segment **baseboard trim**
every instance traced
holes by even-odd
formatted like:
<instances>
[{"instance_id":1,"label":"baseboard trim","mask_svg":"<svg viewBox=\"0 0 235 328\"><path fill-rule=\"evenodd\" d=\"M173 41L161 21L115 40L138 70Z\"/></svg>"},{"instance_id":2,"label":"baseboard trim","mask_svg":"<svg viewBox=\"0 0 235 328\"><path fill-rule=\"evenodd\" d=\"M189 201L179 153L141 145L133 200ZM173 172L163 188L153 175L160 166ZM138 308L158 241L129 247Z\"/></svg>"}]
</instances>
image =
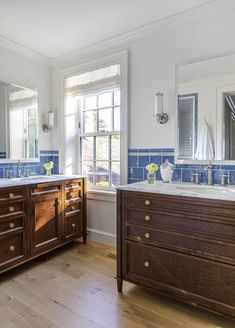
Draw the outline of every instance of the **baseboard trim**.
<instances>
[{"instance_id":1,"label":"baseboard trim","mask_svg":"<svg viewBox=\"0 0 235 328\"><path fill-rule=\"evenodd\" d=\"M107 232L94 229L88 228L88 240L96 241L105 244L115 246L116 244L116 235Z\"/></svg>"}]
</instances>

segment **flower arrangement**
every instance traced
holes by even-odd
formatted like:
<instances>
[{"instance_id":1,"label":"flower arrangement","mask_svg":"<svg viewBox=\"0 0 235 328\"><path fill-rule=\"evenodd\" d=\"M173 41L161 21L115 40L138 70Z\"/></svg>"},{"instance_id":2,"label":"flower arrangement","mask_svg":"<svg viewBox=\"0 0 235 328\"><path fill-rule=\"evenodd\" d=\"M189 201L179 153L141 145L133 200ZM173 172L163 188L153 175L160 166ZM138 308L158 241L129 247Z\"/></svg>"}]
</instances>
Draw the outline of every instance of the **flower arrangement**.
<instances>
[{"instance_id":1,"label":"flower arrangement","mask_svg":"<svg viewBox=\"0 0 235 328\"><path fill-rule=\"evenodd\" d=\"M53 167L53 163L51 160L49 163L45 163L44 166L44 167L46 171L46 175L51 175L51 171Z\"/></svg>"},{"instance_id":2,"label":"flower arrangement","mask_svg":"<svg viewBox=\"0 0 235 328\"><path fill-rule=\"evenodd\" d=\"M147 180L149 184L153 184L155 179L155 174L158 169L159 168L157 164L153 163L152 163L148 165L147 164L146 168L148 172L147 176Z\"/></svg>"}]
</instances>

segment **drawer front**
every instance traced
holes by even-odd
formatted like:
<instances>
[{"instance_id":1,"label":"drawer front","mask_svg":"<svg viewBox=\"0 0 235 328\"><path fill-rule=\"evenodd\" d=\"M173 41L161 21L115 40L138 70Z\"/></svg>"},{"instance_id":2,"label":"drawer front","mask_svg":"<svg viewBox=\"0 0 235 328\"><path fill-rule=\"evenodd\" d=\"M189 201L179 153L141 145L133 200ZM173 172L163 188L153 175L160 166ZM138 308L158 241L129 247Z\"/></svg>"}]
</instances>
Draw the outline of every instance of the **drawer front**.
<instances>
[{"instance_id":1,"label":"drawer front","mask_svg":"<svg viewBox=\"0 0 235 328\"><path fill-rule=\"evenodd\" d=\"M67 238L71 237L75 235L79 235L82 236L82 219L81 215L75 215L70 217L69 217L65 219L65 237Z\"/></svg>"},{"instance_id":2,"label":"drawer front","mask_svg":"<svg viewBox=\"0 0 235 328\"><path fill-rule=\"evenodd\" d=\"M7 190L2 191L1 189L0 194L0 206L2 205L6 205L4 204L9 203L20 200L24 200L26 197L26 190L21 190L9 189L6 191Z\"/></svg>"},{"instance_id":3,"label":"drawer front","mask_svg":"<svg viewBox=\"0 0 235 328\"><path fill-rule=\"evenodd\" d=\"M74 180L67 181L65 184L65 190L68 191L77 191L82 190L83 184L83 180L81 179L72 179Z\"/></svg>"},{"instance_id":4,"label":"drawer front","mask_svg":"<svg viewBox=\"0 0 235 328\"><path fill-rule=\"evenodd\" d=\"M25 256L24 249L24 239L23 232L19 234L15 235L8 238L1 239L0 242L0 266L2 266L9 263L17 260Z\"/></svg>"},{"instance_id":5,"label":"drawer front","mask_svg":"<svg viewBox=\"0 0 235 328\"><path fill-rule=\"evenodd\" d=\"M66 205L65 214L67 216L78 214L81 212L81 202L75 202L71 204L67 206Z\"/></svg>"},{"instance_id":6,"label":"drawer front","mask_svg":"<svg viewBox=\"0 0 235 328\"><path fill-rule=\"evenodd\" d=\"M24 203L22 202L16 202L18 203L13 203L3 206L0 207L0 219L3 218L4 218L21 214L25 213L24 212Z\"/></svg>"},{"instance_id":7,"label":"drawer front","mask_svg":"<svg viewBox=\"0 0 235 328\"><path fill-rule=\"evenodd\" d=\"M125 264L123 273L125 278L134 281L140 281L141 277L144 283L145 278L150 281L157 282L162 286L170 286L182 291L182 295L186 292L192 293L218 302L225 303L231 306L235 307L235 267L228 265L222 265L215 261L211 261L192 256L154 247L146 246L135 243L127 243L125 247L126 251L123 259Z\"/></svg>"},{"instance_id":8,"label":"drawer front","mask_svg":"<svg viewBox=\"0 0 235 328\"><path fill-rule=\"evenodd\" d=\"M216 220L214 219L199 217L194 217L189 211L189 215L183 214L169 214L155 211L145 210L127 209L126 214L126 220L128 224L140 224L147 227L151 228L155 227L160 228L180 231L189 233L193 235L197 234L202 235L210 235L212 238L226 241L227 240L231 241L235 241L235 221L234 223L221 218Z\"/></svg>"},{"instance_id":9,"label":"drawer front","mask_svg":"<svg viewBox=\"0 0 235 328\"><path fill-rule=\"evenodd\" d=\"M227 217L235 223L235 206L233 202L220 201L217 202L212 200L191 198L187 197L175 197L167 195L165 196L161 195L157 195L145 193L139 193L139 195L134 194L130 193L126 193L126 198L125 196L124 202L127 208L131 208L150 209L156 210L169 212L176 213L192 213L199 216L203 215L212 217L217 216Z\"/></svg>"},{"instance_id":10,"label":"drawer front","mask_svg":"<svg viewBox=\"0 0 235 328\"><path fill-rule=\"evenodd\" d=\"M198 255L202 257L214 259L229 263L235 264L235 244L218 242L208 239L204 238L199 238L195 237L185 234L176 233L168 231L160 230L155 230L147 228L136 226L127 226L126 237L127 239L143 243L147 245L154 245L191 254Z\"/></svg>"},{"instance_id":11,"label":"drawer front","mask_svg":"<svg viewBox=\"0 0 235 328\"><path fill-rule=\"evenodd\" d=\"M25 228L24 227L24 217L19 217L21 218L13 218L10 220L4 221L0 221L0 236L7 233L12 232L21 229Z\"/></svg>"},{"instance_id":12,"label":"drawer front","mask_svg":"<svg viewBox=\"0 0 235 328\"><path fill-rule=\"evenodd\" d=\"M69 203L77 202L81 201L83 193L83 183L82 179L76 179L68 181L65 184L65 198L66 204L71 204Z\"/></svg>"},{"instance_id":13,"label":"drawer front","mask_svg":"<svg viewBox=\"0 0 235 328\"><path fill-rule=\"evenodd\" d=\"M42 195L51 194L59 192L63 191L62 190L62 185L59 181L59 183L44 183L38 184L30 188L30 195L33 196Z\"/></svg>"}]
</instances>

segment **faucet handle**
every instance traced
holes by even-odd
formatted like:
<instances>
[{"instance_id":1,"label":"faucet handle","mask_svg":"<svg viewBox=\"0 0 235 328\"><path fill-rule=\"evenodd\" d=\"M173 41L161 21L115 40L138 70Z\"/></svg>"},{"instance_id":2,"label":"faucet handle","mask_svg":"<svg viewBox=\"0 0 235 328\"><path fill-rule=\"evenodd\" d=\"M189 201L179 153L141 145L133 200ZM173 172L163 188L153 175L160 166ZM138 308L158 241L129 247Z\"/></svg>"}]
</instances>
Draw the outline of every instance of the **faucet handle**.
<instances>
[{"instance_id":1,"label":"faucet handle","mask_svg":"<svg viewBox=\"0 0 235 328\"><path fill-rule=\"evenodd\" d=\"M227 183L229 186L230 182L230 174L229 173L227 174L220 174L221 180L221 186L225 186L226 185L225 182L225 178L227 178Z\"/></svg>"},{"instance_id":2,"label":"faucet handle","mask_svg":"<svg viewBox=\"0 0 235 328\"><path fill-rule=\"evenodd\" d=\"M192 173L191 181L194 182L194 176L196 179L195 180L195 184L199 184L199 178L201 175L201 173L199 172L197 173Z\"/></svg>"}]
</instances>

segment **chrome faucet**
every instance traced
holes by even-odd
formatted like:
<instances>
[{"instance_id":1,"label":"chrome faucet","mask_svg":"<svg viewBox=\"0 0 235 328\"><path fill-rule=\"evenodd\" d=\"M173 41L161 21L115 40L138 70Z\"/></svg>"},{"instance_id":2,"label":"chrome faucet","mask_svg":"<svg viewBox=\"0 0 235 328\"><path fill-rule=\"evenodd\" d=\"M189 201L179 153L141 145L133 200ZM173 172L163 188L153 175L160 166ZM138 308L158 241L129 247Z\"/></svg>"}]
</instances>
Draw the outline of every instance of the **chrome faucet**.
<instances>
[{"instance_id":1,"label":"chrome faucet","mask_svg":"<svg viewBox=\"0 0 235 328\"><path fill-rule=\"evenodd\" d=\"M209 185L213 185L213 181L212 170L212 165L210 160L208 166L203 169L206 171L207 171L208 177L207 184Z\"/></svg>"},{"instance_id":2,"label":"chrome faucet","mask_svg":"<svg viewBox=\"0 0 235 328\"><path fill-rule=\"evenodd\" d=\"M20 160L18 160L17 165L17 177L20 178L21 176L21 167L22 165Z\"/></svg>"},{"instance_id":3,"label":"chrome faucet","mask_svg":"<svg viewBox=\"0 0 235 328\"><path fill-rule=\"evenodd\" d=\"M199 177L200 179L201 173L192 173L192 176L191 181L195 183L196 184L200 184ZM194 179L195 176L195 181Z\"/></svg>"}]
</instances>

